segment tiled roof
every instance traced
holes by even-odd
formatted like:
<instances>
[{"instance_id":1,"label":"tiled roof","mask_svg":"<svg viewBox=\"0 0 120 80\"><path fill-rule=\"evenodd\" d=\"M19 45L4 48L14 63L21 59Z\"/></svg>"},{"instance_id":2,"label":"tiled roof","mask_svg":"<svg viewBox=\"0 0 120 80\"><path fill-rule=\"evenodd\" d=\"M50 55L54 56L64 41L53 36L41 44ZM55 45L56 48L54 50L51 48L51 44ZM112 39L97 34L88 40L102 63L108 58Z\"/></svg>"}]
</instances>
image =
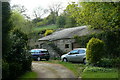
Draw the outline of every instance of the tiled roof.
<instances>
[{"instance_id":1,"label":"tiled roof","mask_svg":"<svg viewBox=\"0 0 120 80\"><path fill-rule=\"evenodd\" d=\"M88 29L88 27L86 26L80 26L78 27L68 28L58 31L55 32L50 35L49 35L45 37L40 38L39 41L43 41L47 40L52 41L50 40L55 40L67 38L72 38L76 35L81 36L86 35L97 31Z\"/></svg>"}]
</instances>

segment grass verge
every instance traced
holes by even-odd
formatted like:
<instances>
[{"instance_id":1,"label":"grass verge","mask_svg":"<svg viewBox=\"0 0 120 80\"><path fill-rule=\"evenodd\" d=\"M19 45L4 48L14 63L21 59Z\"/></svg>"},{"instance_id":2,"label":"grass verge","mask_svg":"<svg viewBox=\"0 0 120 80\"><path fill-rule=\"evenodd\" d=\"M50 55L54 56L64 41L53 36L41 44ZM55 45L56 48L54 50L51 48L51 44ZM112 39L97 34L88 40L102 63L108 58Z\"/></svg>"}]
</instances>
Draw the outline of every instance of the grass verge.
<instances>
[{"instance_id":1,"label":"grass verge","mask_svg":"<svg viewBox=\"0 0 120 80\"><path fill-rule=\"evenodd\" d=\"M32 79L33 77L33 79L37 78L37 73L35 72L27 72L20 77L17 79L19 80Z\"/></svg>"},{"instance_id":2,"label":"grass verge","mask_svg":"<svg viewBox=\"0 0 120 80\"><path fill-rule=\"evenodd\" d=\"M102 79L108 78L112 78L110 79L114 78L118 78L118 70L114 68L107 68L99 67L95 67L89 66L91 67L86 67L83 72L82 77L83 78L104 78Z\"/></svg>"}]
</instances>

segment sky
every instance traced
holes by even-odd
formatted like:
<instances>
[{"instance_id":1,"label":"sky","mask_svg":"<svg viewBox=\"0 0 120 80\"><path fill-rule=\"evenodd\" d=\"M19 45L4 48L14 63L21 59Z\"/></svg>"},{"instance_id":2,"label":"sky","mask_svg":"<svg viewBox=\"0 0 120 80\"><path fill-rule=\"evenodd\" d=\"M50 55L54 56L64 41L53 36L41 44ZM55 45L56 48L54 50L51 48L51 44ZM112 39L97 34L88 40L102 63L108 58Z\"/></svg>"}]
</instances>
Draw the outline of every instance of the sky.
<instances>
[{"instance_id":1,"label":"sky","mask_svg":"<svg viewBox=\"0 0 120 80\"><path fill-rule=\"evenodd\" d=\"M24 5L25 7L26 9L27 7L27 11L26 14L30 16L32 18L33 18L33 14L32 13L35 8L40 7L45 8L43 9L48 9L48 6L53 4L54 2L54 4L59 2L63 4L60 4L65 8L68 4L68 2L78 2L78 0L11 0L10 3L12 7L14 4Z\"/></svg>"}]
</instances>

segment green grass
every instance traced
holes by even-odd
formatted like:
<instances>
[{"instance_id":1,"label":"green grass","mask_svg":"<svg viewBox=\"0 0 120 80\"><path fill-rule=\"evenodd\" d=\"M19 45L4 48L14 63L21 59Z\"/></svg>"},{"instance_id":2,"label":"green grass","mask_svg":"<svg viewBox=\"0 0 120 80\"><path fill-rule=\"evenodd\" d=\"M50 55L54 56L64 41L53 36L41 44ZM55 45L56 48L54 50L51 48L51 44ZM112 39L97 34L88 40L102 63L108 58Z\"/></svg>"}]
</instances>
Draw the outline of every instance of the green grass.
<instances>
[{"instance_id":1,"label":"green grass","mask_svg":"<svg viewBox=\"0 0 120 80\"><path fill-rule=\"evenodd\" d=\"M83 64L79 63L75 64L77 63L63 62L59 61L61 60L52 60L48 61L42 61L44 62L53 63L60 64L71 70L73 73L74 71L75 76L77 77L86 78L90 78L88 80L91 78L91 80L94 78L96 80L99 78L106 78L104 79L109 78L118 78L118 70L114 68L109 68L95 67L90 67L89 65L89 67ZM86 80L85 78L84 80Z\"/></svg>"},{"instance_id":2,"label":"green grass","mask_svg":"<svg viewBox=\"0 0 120 80\"><path fill-rule=\"evenodd\" d=\"M34 28L33 30L36 31L40 31L48 29L57 29L57 26L55 25L46 25L48 26L43 26Z\"/></svg>"},{"instance_id":3,"label":"green grass","mask_svg":"<svg viewBox=\"0 0 120 80\"><path fill-rule=\"evenodd\" d=\"M29 79L33 78L37 78L37 73L35 72L26 72L26 73L22 75L22 76L17 79L19 80L23 80L29 78Z\"/></svg>"},{"instance_id":4,"label":"green grass","mask_svg":"<svg viewBox=\"0 0 120 80\"><path fill-rule=\"evenodd\" d=\"M118 70L114 68L109 68L95 67L86 67L83 72L82 77L83 78L118 78Z\"/></svg>"}]
</instances>

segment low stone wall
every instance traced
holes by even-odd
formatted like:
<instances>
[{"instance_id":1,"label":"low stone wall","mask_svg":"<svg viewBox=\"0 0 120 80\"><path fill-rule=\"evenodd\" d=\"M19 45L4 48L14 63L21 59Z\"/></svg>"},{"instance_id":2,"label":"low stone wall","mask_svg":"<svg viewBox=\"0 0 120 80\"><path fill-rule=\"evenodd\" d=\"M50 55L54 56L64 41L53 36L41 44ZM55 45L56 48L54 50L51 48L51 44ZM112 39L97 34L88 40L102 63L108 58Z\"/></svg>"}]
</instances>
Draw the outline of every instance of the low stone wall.
<instances>
[{"instance_id":1,"label":"low stone wall","mask_svg":"<svg viewBox=\"0 0 120 80\"><path fill-rule=\"evenodd\" d=\"M46 49L49 51L50 57L51 58L53 58L60 57L58 53L56 52L58 51L56 51L50 46L46 43L43 43L41 46L41 48Z\"/></svg>"}]
</instances>

